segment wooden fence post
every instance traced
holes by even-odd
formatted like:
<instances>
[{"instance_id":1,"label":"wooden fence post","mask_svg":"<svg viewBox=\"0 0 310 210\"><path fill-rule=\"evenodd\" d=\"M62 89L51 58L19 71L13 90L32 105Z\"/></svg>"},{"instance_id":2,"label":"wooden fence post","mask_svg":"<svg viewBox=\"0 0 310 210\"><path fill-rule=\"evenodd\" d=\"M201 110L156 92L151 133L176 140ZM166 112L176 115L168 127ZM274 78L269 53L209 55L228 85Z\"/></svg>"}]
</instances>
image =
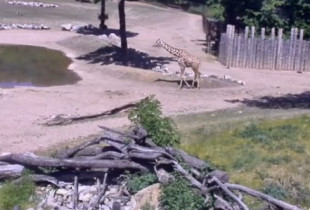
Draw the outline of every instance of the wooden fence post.
<instances>
[{"instance_id":1,"label":"wooden fence post","mask_svg":"<svg viewBox=\"0 0 310 210\"><path fill-rule=\"evenodd\" d=\"M277 48L276 64L276 69L281 69L282 67L282 54L283 42L282 38L283 34L283 29L279 29L278 32Z\"/></svg>"},{"instance_id":2,"label":"wooden fence post","mask_svg":"<svg viewBox=\"0 0 310 210\"><path fill-rule=\"evenodd\" d=\"M272 28L271 33L271 38L272 54L271 61L272 65L271 63L271 68L272 70L276 69L276 58L277 48L277 44L275 40L275 28Z\"/></svg>"}]
</instances>

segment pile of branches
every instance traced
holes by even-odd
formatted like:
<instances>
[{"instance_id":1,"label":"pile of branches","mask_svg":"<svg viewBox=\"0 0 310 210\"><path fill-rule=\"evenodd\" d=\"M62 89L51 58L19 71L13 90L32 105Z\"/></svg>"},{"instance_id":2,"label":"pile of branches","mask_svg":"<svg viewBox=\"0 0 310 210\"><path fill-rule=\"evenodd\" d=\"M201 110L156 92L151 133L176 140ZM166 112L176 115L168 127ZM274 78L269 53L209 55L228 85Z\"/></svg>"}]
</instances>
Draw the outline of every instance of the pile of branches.
<instances>
[{"instance_id":1,"label":"pile of branches","mask_svg":"<svg viewBox=\"0 0 310 210\"><path fill-rule=\"evenodd\" d=\"M298 210L299 208L258 191L252 189L241 185L229 183L229 175L225 172L216 170L205 172L208 167L207 163L178 149L170 147L160 147L154 144L146 132L141 126L137 126L126 133L105 127L99 126L104 130L98 137L71 148L61 151L52 158L51 157L37 156L31 153L6 153L0 154L0 179L4 179L21 176L23 170L27 168L32 170L36 173L29 176L36 182L49 182L61 188L61 177L51 173L42 172L42 168L56 168L64 174L88 174L91 180L94 171L105 171L105 178L108 173L115 171L128 171L135 172L139 171L144 172L151 172L157 175L159 182L166 183L171 181L172 172L176 172L188 180L192 187L197 189L207 202L212 196L215 200L215 209L247 210L249 209L242 199L242 194L246 194L265 201L279 209ZM98 203L100 200L100 196L104 196L104 191L99 194Z\"/></svg>"}]
</instances>

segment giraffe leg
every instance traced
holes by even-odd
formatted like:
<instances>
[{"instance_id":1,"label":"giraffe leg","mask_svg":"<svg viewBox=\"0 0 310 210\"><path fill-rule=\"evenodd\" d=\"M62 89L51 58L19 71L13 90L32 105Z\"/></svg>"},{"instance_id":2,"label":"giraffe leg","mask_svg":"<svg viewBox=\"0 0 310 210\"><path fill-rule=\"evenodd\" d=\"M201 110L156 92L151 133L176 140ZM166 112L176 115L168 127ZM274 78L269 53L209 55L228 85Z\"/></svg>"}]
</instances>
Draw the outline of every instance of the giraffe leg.
<instances>
[{"instance_id":1,"label":"giraffe leg","mask_svg":"<svg viewBox=\"0 0 310 210\"><path fill-rule=\"evenodd\" d=\"M180 77L181 75L181 77L179 89L183 88L182 87L183 82L188 86L186 87L190 87L190 86L186 80L184 75L185 71L185 65L181 62L179 62L180 67L181 71Z\"/></svg>"},{"instance_id":2,"label":"giraffe leg","mask_svg":"<svg viewBox=\"0 0 310 210\"><path fill-rule=\"evenodd\" d=\"M195 84L196 81L197 83L197 76L195 71L195 75L192 83L191 88L194 88Z\"/></svg>"},{"instance_id":3,"label":"giraffe leg","mask_svg":"<svg viewBox=\"0 0 310 210\"><path fill-rule=\"evenodd\" d=\"M196 77L197 85L197 90L200 89L200 73L201 72L197 71L197 79Z\"/></svg>"}]
</instances>

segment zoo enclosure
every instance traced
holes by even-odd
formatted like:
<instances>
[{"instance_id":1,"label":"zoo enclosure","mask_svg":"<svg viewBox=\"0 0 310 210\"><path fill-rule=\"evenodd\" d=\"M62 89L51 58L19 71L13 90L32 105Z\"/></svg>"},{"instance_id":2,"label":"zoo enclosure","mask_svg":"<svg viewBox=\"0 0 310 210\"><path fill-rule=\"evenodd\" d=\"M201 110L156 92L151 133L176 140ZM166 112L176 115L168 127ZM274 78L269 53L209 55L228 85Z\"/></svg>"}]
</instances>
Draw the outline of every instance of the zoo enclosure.
<instances>
[{"instance_id":1,"label":"zoo enclosure","mask_svg":"<svg viewBox=\"0 0 310 210\"><path fill-rule=\"evenodd\" d=\"M251 27L251 31L249 31L249 27L246 27L244 34L239 34L235 33L235 27L232 25L227 25L226 33L222 33L220 43L218 60L224 65L228 67L254 68L259 69L285 70L298 71L310 71L310 41L303 40L304 31L303 29L291 28L290 39L284 39L283 34L283 29L278 29L276 38L275 28L271 28L271 33L268 38L265 34L266 29L262 27L260 36L255 36L255 27Z\"/></svg>"}]
</instances>

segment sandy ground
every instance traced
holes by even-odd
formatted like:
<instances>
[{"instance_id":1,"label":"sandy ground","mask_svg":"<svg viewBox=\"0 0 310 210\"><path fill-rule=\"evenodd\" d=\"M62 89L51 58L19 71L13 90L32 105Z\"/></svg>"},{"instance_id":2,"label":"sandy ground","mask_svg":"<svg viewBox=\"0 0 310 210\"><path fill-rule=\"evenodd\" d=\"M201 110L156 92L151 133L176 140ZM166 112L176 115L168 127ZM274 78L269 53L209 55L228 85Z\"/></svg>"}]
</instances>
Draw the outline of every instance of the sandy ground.
<instances>
[{"instance_id":1,"label":"sandy ground","mask_svg":"<svg viewBox=\"0 0 310 210\"><path fill-rule=\"evenodd\" d=\"M20 30L0 31L0 44L22 44L42 46L63 51L68 56L72 58L73 62L70 68L79 74L83 79L75 85L70 85L50 87L19 87L12 89L0 89L0 152L18 152L44 150L49 147L83 138L101 131L97 125L103 125L111 127L121 127L129 123L124 115L64 126L48 127L41 125L48 117L58 114L86 114L97 113L144 97L153 94L161 101L165 115L172 115L219 110L239 106L239 103L231 103L227 100L250 99L265 96L279 96L290 93L302 93L310 90L310 73L298 74L294 72L236 69L227 69L216 61L211 61L202 50L201 41L204 37L201 25L201 17L196 15L188 14L172 9L159 8L152 6L128 2L126 11L128 25L127 30L139 34L128 39L130 47L157 57L169 57L170 55L162 49L152 48L154 42L158 37L176 47L185 49L202 59L201 73L216 75L220 77L227 75L234 79L245 81L245 86L238 86L224 83L220 86L212 86L212 80L204 79L200 90L187 89L177 90L177 83L169 82L155 82L159 79L168 79L161 74L136 68L125 67L112 64L103 66L102 63L89 63L89 61L76 59L77 57L93 51L105 45L95 37L61 31L59 25L69 22L73 23L78 22L75 18L70 19L65 13L55 15L56 19L46 18L34 19L40 15L31 13L31 20L51 25L52 29L48 31L32 31ZM118 23L116 10L111 10L107 24L110 28L118 28ZM79 4L79 11L84 8L97 13L98 6L90 4ZM167 65L170 71L179 71L177 62L171 62ZM93 14L84 19L84 23L97 23L96 18ZM70 9L76 7L75 3L64 2L62 6ZM0 12L1 21L6 22L19 19L9 18L4 18ZM109 1L109 7L116 7L115 3ZM0 5L0 11L6 9ZM176 75L174 79L179 79Z\"/></svg>"}]
</instances>

